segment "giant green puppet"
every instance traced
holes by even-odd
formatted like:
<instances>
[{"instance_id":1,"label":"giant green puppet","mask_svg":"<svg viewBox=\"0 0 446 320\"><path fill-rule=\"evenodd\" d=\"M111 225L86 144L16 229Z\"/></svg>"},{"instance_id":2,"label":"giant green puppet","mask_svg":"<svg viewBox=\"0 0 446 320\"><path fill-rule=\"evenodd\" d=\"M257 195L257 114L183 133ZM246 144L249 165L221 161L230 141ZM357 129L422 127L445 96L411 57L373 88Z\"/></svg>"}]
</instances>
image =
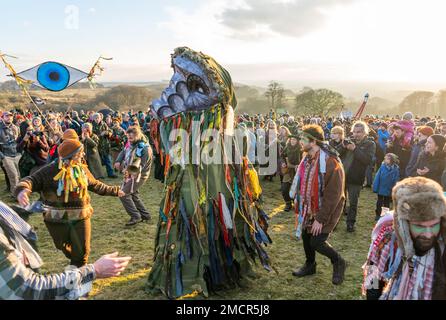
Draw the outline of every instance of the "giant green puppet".
<instances>
[{"instance_id":1,"label":"giant green puppet","mask_svg":"<svg viewBox=\"0 0 446 320\"><path fill-rule=\"evenodd\" d=\"M171 299L202 293L206 296L220 289L231 288L241 284L248 276L253 274L252 264L259 260L266 270L271 270L269 258L264 247L272 242L267 233L268 217L260 206L261 190L256 172L249 163L234 132L234 109L237 104L230 74L211 57L184 47L176 49L172 57L173 77L160 98L152 103L151 112L156 119L151 127L152 139L165 167L164 197L161 202L155 245L154 260L147 287L149 291L160 291Z\"/></svg>"}]
</instances>

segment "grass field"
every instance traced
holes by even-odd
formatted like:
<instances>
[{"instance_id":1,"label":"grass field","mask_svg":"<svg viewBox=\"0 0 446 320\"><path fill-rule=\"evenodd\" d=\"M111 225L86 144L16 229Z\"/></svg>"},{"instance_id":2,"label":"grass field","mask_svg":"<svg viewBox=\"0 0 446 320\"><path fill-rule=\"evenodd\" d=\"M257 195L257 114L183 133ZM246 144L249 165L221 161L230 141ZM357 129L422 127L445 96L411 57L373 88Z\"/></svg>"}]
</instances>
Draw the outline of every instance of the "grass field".
<instances>
[{"instance_id":1,"label":"grass field","mask_svg":"<svg viewBox=\"0 0 446 320\"><path fill-rule=\"evenodd\" d=\"M302 244L293 237L294 214L282 212L284 207L280 192L280 185L277 177L274 182L263 182L265 210L271 217L269 233L274 243L267 249L279 274L266 272L260 265L255 267L257 279L251 280L247 287L223 292L210 299L289 299L293 300L306 299L361 299L362 265L365 260L370 240L370 235L374 222L375 195L367 188L361 194L358 216L357 231L352 234L346 233L344 217L330 239L330 243L344 256L348 263L345 283L339 287L331 284L332 267L328 258L317 255L318 269L316 275L299 280L291 275L293 269L303 264L305 259ZM123 226L128 219L119 199L92 195L92 201L95 212L92 221L92 244L90 261L94 261L102 255L118 251L123 255L129 255L134 258L125 273L118 278L96 281L90 299L121 299L125 300L166 299L161 295L150 295L143 290L152 264L154 239L158 215L159 203L162 196L162 184L152 179L142 189L143 200L154 218L149 224L142 224L130 229ZM61 272L69 262L62 253L56 250L39 214L31 217L30 222L37 230L39 237L39 252L44 261L43 272ZM1 200L11 204L11 198L3 191L5 187L4 176L0 175ZM120 184L120 179L105 181L110 184Z\"/></svg>"}]
</instances>

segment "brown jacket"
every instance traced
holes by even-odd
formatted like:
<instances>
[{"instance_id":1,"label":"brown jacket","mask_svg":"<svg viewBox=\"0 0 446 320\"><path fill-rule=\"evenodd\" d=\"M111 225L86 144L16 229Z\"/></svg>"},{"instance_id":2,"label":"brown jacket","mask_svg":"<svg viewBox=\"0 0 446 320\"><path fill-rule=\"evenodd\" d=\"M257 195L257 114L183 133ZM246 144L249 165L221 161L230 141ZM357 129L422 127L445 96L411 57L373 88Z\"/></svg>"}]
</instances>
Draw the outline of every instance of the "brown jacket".
<instances>
[{"instance_id":1,"label":"brown jacket","mask_svg":"<svg viewBox=\"0 0 446 320\"><path fill-rule=\"evenodd\" d=\"M342 164L334 157L329 156L327 160L326 165L326 172L324 176L324 188L321 207L315 218L317 221L323 224L322 233L331 233L338 223L342 213L345 200L344 188L345 182L345 173Z\"/></svg>"},{"instance_id":2,"label":"brown jacket","mask_svg":"<svg viewBox=\"0 0 446 320\"><path fill-rule=\"evenodd\" d=\"M59 197L57 194L58 182L53 179L59 172L57 160L37 171L32 175L21 180L18 185L15 191L16 196L23 190L27 190L31 192L40 192L44 206L45 213L44 215L45 221L62 222L72 220L81 220L90 218L93 213L93 209L90 203L91 199L88 193L84 199L80 199L76 193L70 193L68 203L64 203L64 195ZM118 196L119 186L109 186L95 179L88 169L85 169L88 179L88 190L99 195L108 196Z\"/></svg>"}]
</instances>

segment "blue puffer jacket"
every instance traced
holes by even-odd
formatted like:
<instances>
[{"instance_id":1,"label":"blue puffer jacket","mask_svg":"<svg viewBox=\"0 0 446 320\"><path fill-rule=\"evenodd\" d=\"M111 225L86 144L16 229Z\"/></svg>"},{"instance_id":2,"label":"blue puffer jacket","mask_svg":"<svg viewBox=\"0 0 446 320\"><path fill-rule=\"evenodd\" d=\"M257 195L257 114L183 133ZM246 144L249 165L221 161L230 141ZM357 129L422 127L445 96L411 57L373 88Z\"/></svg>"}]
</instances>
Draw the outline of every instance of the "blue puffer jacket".
<instances>
[{"instance_id":1,"label":"blue puffer jacket","mask_svg":"<svg viewBox=\"0 0 446 320\"><path fill-rule=\"evenodd\" d=\"M390 166L383 163L377 173L373 185L373 192L379 195L384 196L391 196L393 188L399 180L400 174L400 170L399 166L395 164Z\"/></svg>"},{"instance_id":2,"label":"blue puffer jacket","mask_svg":"<svg viewBox=\"0 0 446 320\"><path fill-rule=\"evenodd\" d=\"M389 132L386 130L379 129L378 132L378 143L379 147L383 150L384 154L386 151L386 143L390 136Z\"/></svg>"}]
</instances>

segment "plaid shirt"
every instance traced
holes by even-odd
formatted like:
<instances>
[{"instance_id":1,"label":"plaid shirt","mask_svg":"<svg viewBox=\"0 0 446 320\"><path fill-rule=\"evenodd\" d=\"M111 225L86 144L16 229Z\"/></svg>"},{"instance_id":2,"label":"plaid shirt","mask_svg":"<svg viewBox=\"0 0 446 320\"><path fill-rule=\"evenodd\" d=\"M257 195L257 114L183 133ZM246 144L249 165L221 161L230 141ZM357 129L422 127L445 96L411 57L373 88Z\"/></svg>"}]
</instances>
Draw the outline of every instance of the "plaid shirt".
<instances>
[{"instance_id":1,"label":"plaid shirt","mask_svg":"<svg viewBox=\"0 0 446 320\"><path fill-rule=\"evenodd\" d=\"M26 226L26 222L22 221L18 222L22 225L21 231L14 228L18 225L9 223L12 216L17 223L18 217L15 212L5 205L4 203L0 202L0 218L3 224L7 226L7 231L0 226L0 300L49 300L62 299L75 300L87 294L92 289L92 283L95 278L95 271L93 265L87 265L79 269L75 268L69 269L62 273L58 274L42 275L38 274L31 269L30 261L40 261L40 258L21 234Z\"/></svg>"}]
</instances>

